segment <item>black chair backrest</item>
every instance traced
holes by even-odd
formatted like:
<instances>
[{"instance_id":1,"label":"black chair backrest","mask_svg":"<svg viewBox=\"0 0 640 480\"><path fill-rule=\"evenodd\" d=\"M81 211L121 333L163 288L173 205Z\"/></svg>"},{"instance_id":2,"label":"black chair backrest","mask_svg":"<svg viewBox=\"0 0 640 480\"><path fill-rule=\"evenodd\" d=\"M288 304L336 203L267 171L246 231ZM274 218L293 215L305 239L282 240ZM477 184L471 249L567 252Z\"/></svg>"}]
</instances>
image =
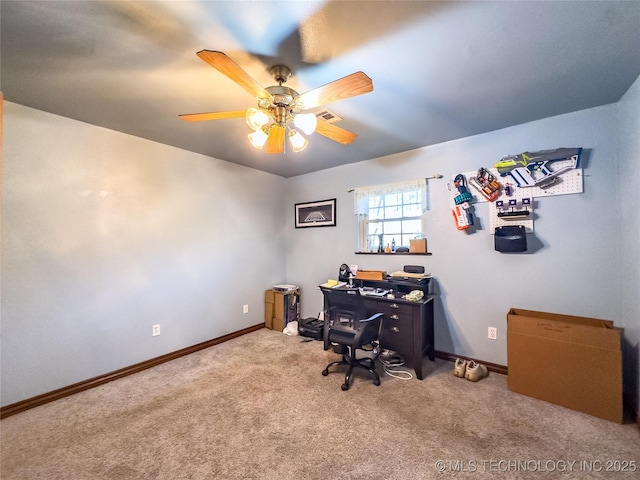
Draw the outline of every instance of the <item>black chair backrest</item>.
<instances>
[{"instance_id":1,"label":"black chair backrest","mask_svg":"<svg viewBox=\"0 0 640 480\"><path fill-rule=\"evenodd\" d=\"M371 320L367 312L365 300L357 289L347 290L337 290L322 288L325 298L325 320L323 336L325 350L329 349L333 343L359 348L363 345L368 344L378 336L381 323L380 318L383 314L378 314L377 318Z\"/></svg>"},{"instance_id":2,"label":"black chair backrest","mask_svg":"<svg viewBox=\"0 0 640 480\"><path fill-rule=\"evenodd\" d=\"M333 320L338 313L342 313L345 317L348 316L355 320L362 320L368 318L366 311L365 304L362 297L358 289L350 290L343 290L323 289L327 310L325 314L329 313Z\"/></svg>"}]
</instances>

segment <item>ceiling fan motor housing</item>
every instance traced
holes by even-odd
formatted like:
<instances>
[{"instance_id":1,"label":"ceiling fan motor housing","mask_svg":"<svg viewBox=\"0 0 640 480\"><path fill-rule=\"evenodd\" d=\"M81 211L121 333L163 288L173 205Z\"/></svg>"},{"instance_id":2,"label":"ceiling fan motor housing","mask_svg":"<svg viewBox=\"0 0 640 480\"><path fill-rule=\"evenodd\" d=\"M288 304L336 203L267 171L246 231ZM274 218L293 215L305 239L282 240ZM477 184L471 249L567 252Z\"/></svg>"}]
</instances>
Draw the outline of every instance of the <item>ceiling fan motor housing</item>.
<instances>
[{"instance_id":1,"label":"ceiling fan motor housing","mask_svg":"<svg viewBox=\"0 0 640 480\"><path fill-rule=\"evenodd\" d=\"M273 99L271 104L267 106L263 106L263 102L259 102L259 105L267 110L269 115L273 117L276 123L281 124L285 123L287 119L291 118L302 110L295 100L299 94L294 90L285 86L280 85L278 86L274 86L266 87L266 90L272 95Z\"/></svg>"},{"instance_id":2,"label":"ceiling fan motor housing","mask_svg":"<svg viewBox=\"0 0 640 480\"><path fill-rule=\"evenodd\" d=\"M286 106L276 105L272 110L272 115L274 120L276 124L280 125L284 125L289 117L289 111Z\"/></svg>"},{"instance_id":3,"label":"ceiling fan motor housing","mask_svg":"<svg viewBox=\"0 0 640 480\"><path fill-rule=\"evenodd\" d=\"M291 76L292 72L288 66L282 65L273 65L269 70L276 82L277 82L281 85L282 83L286 83Z\"/></svg>"},{"instance_id":4,"label":"ceiling fan motor housing","mask_svg":"<svg viewBox=\"0 0 640 480\"><path fill-rule=\"evenodd\" d=\"M271 86L265 88L273 97L273 104L283 106L291 106L294 100L299 94L294 90L288 87L284 86Z\"/></svg>"}]
</instances>

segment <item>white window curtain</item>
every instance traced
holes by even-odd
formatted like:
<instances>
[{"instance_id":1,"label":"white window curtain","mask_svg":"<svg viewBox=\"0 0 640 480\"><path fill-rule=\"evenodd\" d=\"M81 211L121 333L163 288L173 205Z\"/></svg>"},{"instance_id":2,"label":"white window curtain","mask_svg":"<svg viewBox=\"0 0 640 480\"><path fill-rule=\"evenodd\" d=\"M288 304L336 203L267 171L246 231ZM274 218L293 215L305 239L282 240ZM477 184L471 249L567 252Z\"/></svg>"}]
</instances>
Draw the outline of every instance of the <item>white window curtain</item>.
<instances>
[{"instance_id":1,"label":"white window curtain","mask_svg":"<svg viewBox=\"0 0 640 480\"><path fill-rule=\"evenodd\" d=\"M368 215L369 211L369 198L373 196L391 194L400 194L407 191L418 190L422 190L422 209L423 213L429 208L427 203L428 195L427 188L428 184L425 178L413 179L390 183L377 185L360 187L354 188L354 215Z\"/></svg>"}]
</instances>

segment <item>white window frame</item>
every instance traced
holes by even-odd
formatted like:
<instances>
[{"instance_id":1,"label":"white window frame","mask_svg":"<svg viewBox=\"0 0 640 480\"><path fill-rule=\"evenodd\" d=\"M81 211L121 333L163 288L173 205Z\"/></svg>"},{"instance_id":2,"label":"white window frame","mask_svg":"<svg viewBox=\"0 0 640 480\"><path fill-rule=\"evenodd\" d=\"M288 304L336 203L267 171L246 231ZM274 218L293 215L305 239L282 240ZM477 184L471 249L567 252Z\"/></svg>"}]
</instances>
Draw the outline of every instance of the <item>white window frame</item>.
<instances>
[{"instance_id":1,"label":"white window frame","mask_svg":"<svg viewBox=\"0 0 640 480\"><path fill-rule=\"evenodd\" d=\"M395 249L402 246L409 247L409 239L423 238L425 230L425 213L427 209L427 179L421 178L386 184L354 188L354 206L358 224L358 252L379 252L379 239L382 238L382 245L383 251L387 244L390 246L395 238ZM370 228L370 225L376 225L375 229Z\"/></svg>"}]
</instances>

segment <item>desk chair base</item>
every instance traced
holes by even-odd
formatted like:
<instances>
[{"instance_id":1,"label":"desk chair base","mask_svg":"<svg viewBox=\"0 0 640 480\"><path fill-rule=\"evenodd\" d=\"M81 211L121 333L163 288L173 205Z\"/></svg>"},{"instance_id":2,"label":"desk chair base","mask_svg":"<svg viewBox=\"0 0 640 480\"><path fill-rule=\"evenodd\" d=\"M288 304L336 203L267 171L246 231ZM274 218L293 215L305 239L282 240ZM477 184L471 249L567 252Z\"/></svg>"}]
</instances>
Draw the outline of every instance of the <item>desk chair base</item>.
<instances>
[{"instance_id":1,"label":"desk chair base","mask_svg":"<svg viewBox=\"0 0 640 480\"><path fill-rule=\"evenodd\" d=\"M354 368L361 368L370 372L374 377L373 381L374 385L379 386L381 382L378 374L375 370L375 365L372 358L355 359L355 352L352 348L350 353L343 353L341 360L332 362L326 366L322 373L323 377L329 375L329 368L340 365L345 365L349 367L345 376L345 382L341 385L341 389L345 391L349 389L352 375Z\"/></svg>"}]
</instances>

